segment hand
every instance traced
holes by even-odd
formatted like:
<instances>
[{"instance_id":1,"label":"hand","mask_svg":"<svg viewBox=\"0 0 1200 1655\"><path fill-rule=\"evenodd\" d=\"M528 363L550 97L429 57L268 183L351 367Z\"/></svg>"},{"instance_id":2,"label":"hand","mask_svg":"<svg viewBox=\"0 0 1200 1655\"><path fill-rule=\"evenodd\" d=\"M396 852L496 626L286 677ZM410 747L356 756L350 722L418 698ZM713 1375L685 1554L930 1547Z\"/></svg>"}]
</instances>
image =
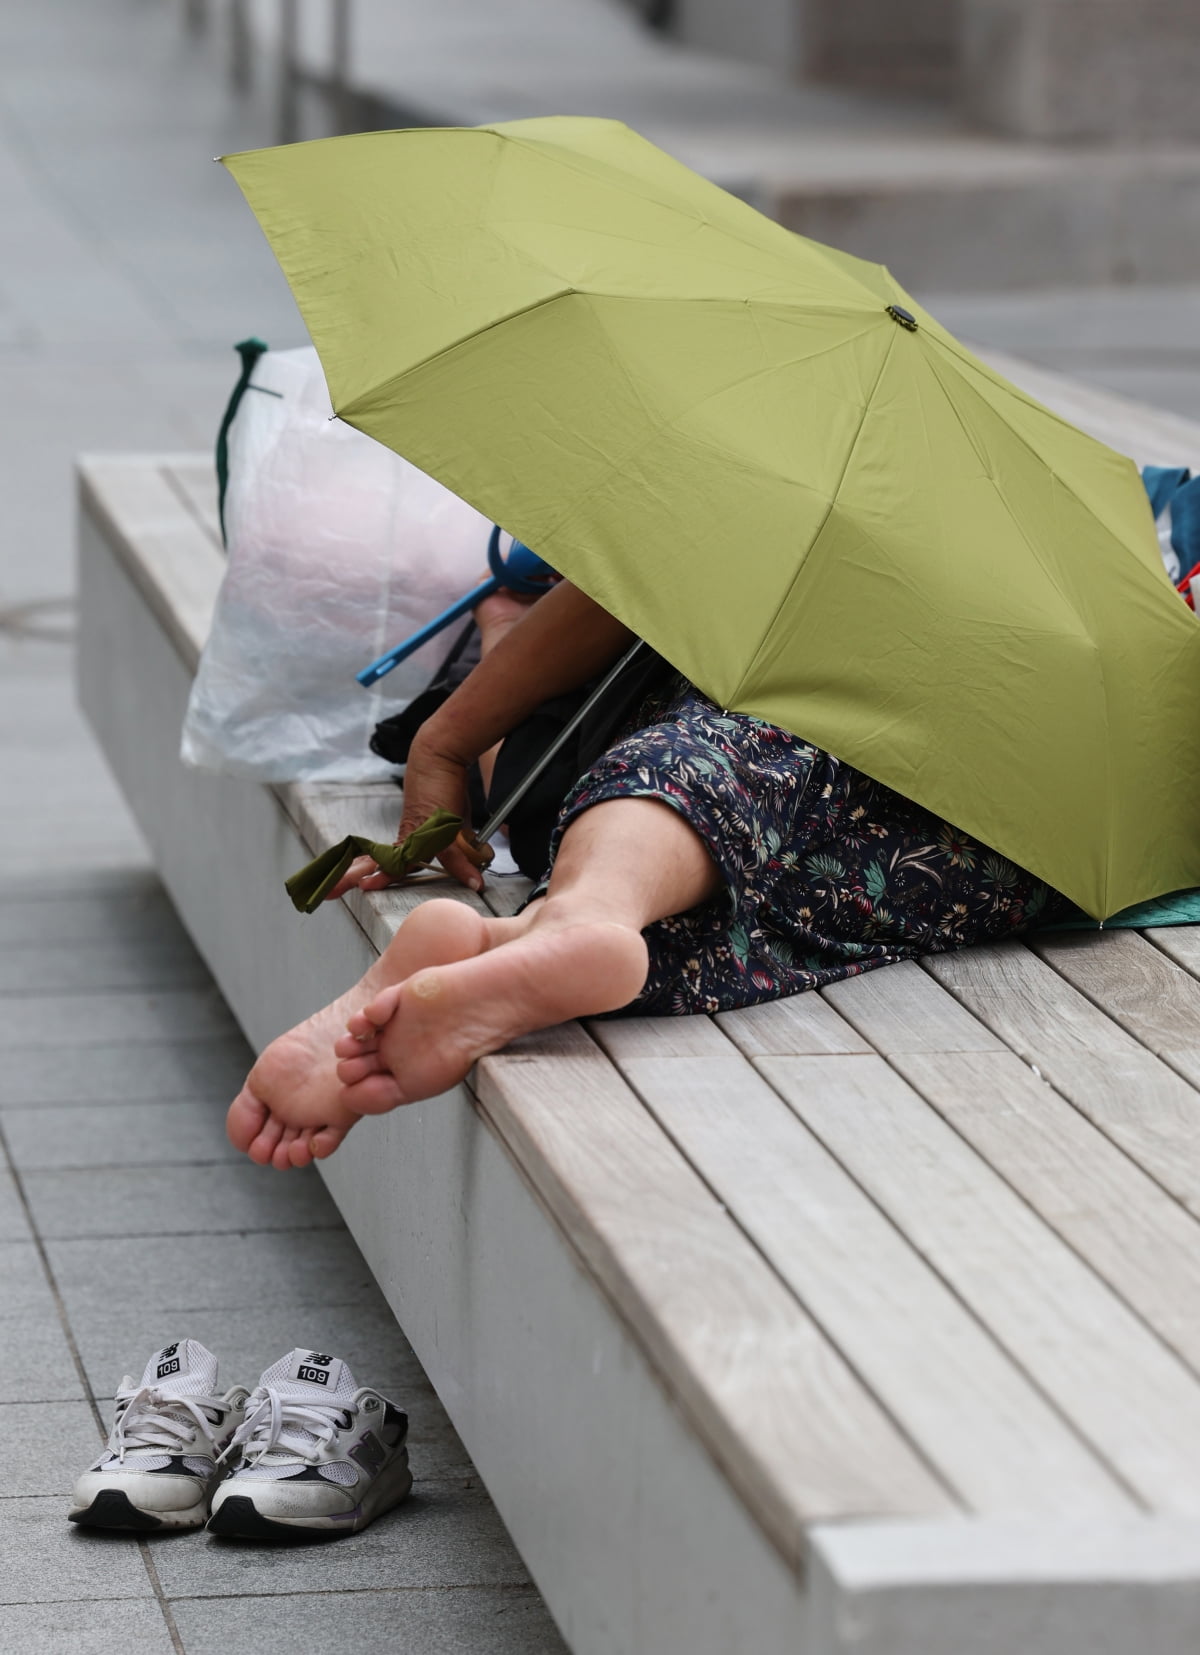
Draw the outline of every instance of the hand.
<instances>
[{"instance_id":1,"label":"hand","mask_svg":"<svg viewBox=\"0 0 1200 1655\"><path fill-rule=\"evenodd\" d=\"M512 627L522 620L542 594L522 594L503 587L477 605L472 613L480 634L481 655L486 655Z\"/></svg>"},{"instance_id":2,"label":"hand","mask_svg":"<svg viewBox=\"0 0 1200 1655\"><path fill-rule=\"evenodd\" d=\"M442 751L426 737L424 727L413 740L406 769L404 787L404 809L395 842L400 843L438 809L445 809L468 821L467 764L461 760ZM396 882L370 858L365 856L356 859L325 900L334 900L350 889L381 890ZM482 890L483 880L480 872L460 850L451 845L437 857L445 871L461 883L474 890Z\"/></svg>"}]
</instances>

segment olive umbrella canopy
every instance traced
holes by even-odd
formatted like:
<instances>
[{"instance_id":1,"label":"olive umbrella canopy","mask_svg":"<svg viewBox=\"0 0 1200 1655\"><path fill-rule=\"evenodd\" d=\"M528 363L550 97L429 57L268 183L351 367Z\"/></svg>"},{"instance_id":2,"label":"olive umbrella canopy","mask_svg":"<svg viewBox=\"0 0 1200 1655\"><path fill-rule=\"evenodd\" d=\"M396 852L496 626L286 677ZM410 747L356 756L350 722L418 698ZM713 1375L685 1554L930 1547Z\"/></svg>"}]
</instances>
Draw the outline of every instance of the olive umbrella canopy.
<instances>
[{"instance_id":1,"label":"olive umbrella canopy","mask_svg":"<svg viewBox=\"0 0 1200 1655\"><path fill-rule=\"evenodd\" d=\"M516 535L664 655L718 705L779 723L927 807L1059 888L1095 918L1200 880L1200 624L1174 593L1162 566L1147 498L1133 464L1062 421L979 362L878 267L793 235L613 121L548 117L477 128L432 128L334 138L226 158L288 279L322 361L337 415L410 459Z\"/></svg>"}]
</instances>

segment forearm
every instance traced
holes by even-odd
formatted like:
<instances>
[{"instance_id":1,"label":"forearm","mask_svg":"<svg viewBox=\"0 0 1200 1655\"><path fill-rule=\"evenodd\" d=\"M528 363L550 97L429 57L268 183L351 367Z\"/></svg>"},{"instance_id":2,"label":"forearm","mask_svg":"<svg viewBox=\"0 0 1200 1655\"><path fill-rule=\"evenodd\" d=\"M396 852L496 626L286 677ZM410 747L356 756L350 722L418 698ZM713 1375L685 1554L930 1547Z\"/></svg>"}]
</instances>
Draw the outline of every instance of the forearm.
<instances>
[{"instance_id":1,"label":"forearm","mask_svg":"<svg viewBox=\"0 0 1200 1655\"><path fill-rule=\"evenodd\" d=\"M504 737L543 702L582 685L612 664L633 640L633 633L567 581L560 583L530 608L527 614L502 637L458 689L420 729L413 746L421 753L434 753L466 766Z\"/></svg>"}]
</instances>

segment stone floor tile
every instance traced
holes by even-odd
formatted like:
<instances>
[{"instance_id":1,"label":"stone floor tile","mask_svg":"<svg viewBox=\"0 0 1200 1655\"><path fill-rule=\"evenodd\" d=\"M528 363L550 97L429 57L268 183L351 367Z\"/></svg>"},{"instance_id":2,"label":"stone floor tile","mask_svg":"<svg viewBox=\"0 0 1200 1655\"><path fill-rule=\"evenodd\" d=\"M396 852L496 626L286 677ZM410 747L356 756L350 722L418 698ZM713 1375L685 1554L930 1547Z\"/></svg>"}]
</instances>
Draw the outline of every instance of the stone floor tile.
<instances>
[{"instance_id":1,"label":"stone floor tile","mask_svg":"<svg viewBox=\"0 0 1200 1655\"><path fill-rule=\"evenodd\" d=\"M55 1312L55 1302L36 1245L29 1241L0 1243L0 1309L5 1315L35 1317Z\"/></svg>"},{"instance_id":2,"label":"stone floor tile","mask_svg":"<svg viewBox=\"0 0 1200 1655\"><path fill-rule=\"evenodd\" d=\"M31 898L27 888L19 895L7 882L0 882L0 947L94 944L115 939L128 945L169 941L191 950L192 946L159 882L150 871L142 871L137 878L110 891L91 895L86 886L67 893L53 887Z\"/></svg>"},{"instance_id":3,"label":"stone floor tile","mask_svg":"<svg viewBox=\"0 0 1200 1655\"><path fill-rule=\"evenodd\" d=\"M47 912L51 936L59 928L58 940L64 940L69 909L59 909L59 903L106 906L111 903L120 908L139 909L164 893L155 869L143 859L119 869L97 869L75 866L58 867L33 897L28 883L0 871L0 911L23 911L32 906L36 912ZM61 673L69 669L69 659L59 645L47 656L50 646L43 646L28 666L0 636L0 683L5 685L16 676L27 682L36 673L39 685L50 672ZM76 711L76 738L81 741L89 740Z\"/></svg>"},{"instance_id":4,"label":"stone floor tile","mask_svg":"<svg viewBox=\"0 0 1200 1655\"><path fill-rule=\"evenodd\" d=\"M31 1239L31 1234L23 1205L19 1197L13 1176L8 1171L0 1171L0 1242L19 1242Z\"/></svg>"},{"instance_id":5,"label":"stone floor tile","mask_svg":"<svg viewBox=\"0 0 1200 1655\"><path fill-rule=\"evenodd\" d=\"M146 1314L181 1307L216 1310L315 1306L335 1301L342 1304L377 1302L378 1288L352 1239L345 1231L262 1231L250 1237L220 1234L208 1237L162 1236L150 1248L144 1239L50 1240L46 1250L73 1324L84 1340L90 1318L128 1294Z\"/></svg>"},{"instance_id":6,"label":"stone floor tile","mask_svg":"<svg viewBox=\"0 0 1200 1655\"><path fill-rule=\"evenodd\" d=\"M509 1589L315 1594L288 1600L288 1617L304 1628L304 1655L392 1655L513 1655L567 1655L567 1649L536 1592L530 1588ZM278 1608L268 1600L244 1597L224 1600L181 1601L172 1605L188 1655L279 1655Z\"/></svg>"},{"instance_id":7,"label":"stone floor tile","mask_svg":"<svg viewBox=\"0 0 1200 1655\"><path fill-rule=\"evenodd\" d=\"M203 1238L219 1233L306 1229L313 1232L342 1228L340 1217L315 1168L279 1173L255 1166L244 1159L234 1165L159 1165L152 1169L112 1167L69 1171L38 1171L25 1174L24 1184L39 1232L45 1239L83 1236L136 1237L190 1234ZM256 1244L251 1242L243 1244L243 1260Z\"/></svg>"},{"instance_id":8,"label":"stone floor tile","mask_svg":"<svg viewBox=\"0 0 1200 1655\"><path fill-rule=\"evenodd\" d=\"M330 1351L347 1361L359 1384L373 1385L408 1411L413 1438L434 1433L445 1416L423 1371L381 1295L376 1290L355 1303L329 1302L303 1306L274 1304L212 1310L179 1308L148 1311L144 1305L117 1302L73 1315L73 1328L90 1383L96 1395L111 1395L124 1371L143 1362L152 1350L180 1337L195 1337L219 1357L222 1386L237 1382L253 1385L262 1371L281 1355L296 1347ZM467 1460L459 1447L460 1459L444 1454L441 1462L460 1469Z\"/></svg>"},{"instance_id":9,"label":"stone floor tile","mask_svg":"<svg viewBox=\"0 0 1200 1655\"><path fill-rule=\"evenodd\" d=\"M150 1595L148 1576L137 1547L128 1536L81 1529L65 1521L69 1500L58 1494L51 1498L0 1498L0 1604L69 1602L84 1599L140 1599ZM75 1655L72 1644L33 1644L22 1647L21 1655ZM0 1615L0 1640L9 1623L8 1611ZM119 1645L112 1645L110 1655L125 1655Z\"/></svg>"},{"instance_id":10,"label":"stone floor tile","mask_svg":"<svg viewBox=\"0 0 1200 1655\"><path fill-rule=\"evenodd\" d=\"M134 936L61 942L3 943L0 922L0 993L40 995L135 989L146 990L202 987L208 980L208 972L192 945L169 934L164 940Z\"/></svg>"},{"instance_id":11,"label":"stone floor tile","mask_svg":"<svg viewBox=\"0 0 1200 1655\"><path fill-rule=\"evenodd\" d=\"M89 1047L59 1047L49 1063L45 1047L24 1044L5 1049L0 1064L0 1105L69 1104L96 1102L167 1101L194 1098L233 1099L254 1057L240 1032L221 1039L189 1039L138 1045L135 1054L127 1043L106 1040Z\"/></svg>"},{"instance_id":12,"label":"stone floor tile","mask_svg":"<svg viewBox=\"0 0 1200 1655\"><path fill-rule=\"evenodd\" d=\"M101 1443L90 1405L80 1402L13 1403L0 1405L0 1489L6 1497L68 1494L80 1472L97 1456Z\"/></svg>"},{"instance_id":13,"label":"stone floor tile","mask_svg":"<svg viewBox=\"0 0 1200 1655\"><path fill-rule=\"evenodd\" d=\"M236 1023L214 985L199 989L114 992L72 996L71 1018L64 1018L59 1007L48 999L0 998L0 1049L44 1043L44 1051L122 1042L132 1047L175 1040L230 1039L238 1033ZM132 1050L129 1054L130 1068L137 1059Z\"/></svg>"},{"instance_id":14,"label":"stone floor tile","mask_svg":"<svg viewBox=\"0 0 1200 1655\"><path fill-rule=\"evenodd\" d=\"M173 1645L160 1605L153 1597L142 1600L23 1604L6 1608L0 1619L0 1655L24 1655L44 1651L49 1655L70 1651L70 1655L158 1655L172 1655Z\"/></svg>"},{"instance_id":15,"label":"stone floor tile","mask_svg":"<svg viewBox=\"0 0 1200 1655\"><path fill-rule=\"evenodd\" d=\"M322 1591L350 1592L389 1587L499 1586L528 1583L528 1574L491 1502L479 1488L439 1484L416 1488L405 1502L361 1532L329 1545L287 1547L226 1541L206 1535L198 1546L180 1547L172 1540L150 1543L164 1591L169 1598L192 1596L235 1596L307 1592L318 1582Z\"/></svg>"},{"instance_id":16,"label":"stone floor tile","mask_svg":"<svg viewBox=\"0 0 1200 1655\"><path fill-rule=\"evenodd\" d=\"M166 1164L217 1162L239 1164L244 1158L231 1146L225 1133L226 1099L215 1097L209 1100L182 1100L169 1103L93 1103L89 1105L44 1105L28 1108L0 1108L0 1115L12 1162L20 1171L109 1167L142 1168Z\"/></svg>"},{"instance_id":17,"label":"stone floor tile","mask_svg":"<svg viewBox=\"0 0 1200 1655\"><path fill-rule=\"evenodd\" d=\"M0 1403L81 1400L85 1394L55 1306L49 1301L39 1310L28 1308L15 1314L5 1308L6 1295L0 1289Z\"/></svg>"}]
</instances>

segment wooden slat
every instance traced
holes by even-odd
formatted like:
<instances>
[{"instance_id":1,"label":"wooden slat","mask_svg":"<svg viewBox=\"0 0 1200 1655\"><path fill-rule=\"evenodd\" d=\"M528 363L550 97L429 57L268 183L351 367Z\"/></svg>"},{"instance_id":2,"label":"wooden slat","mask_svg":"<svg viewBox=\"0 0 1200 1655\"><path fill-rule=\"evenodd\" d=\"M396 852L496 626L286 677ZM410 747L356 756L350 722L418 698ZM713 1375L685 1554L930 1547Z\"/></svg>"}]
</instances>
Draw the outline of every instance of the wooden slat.
<instances>
[{"instance_id":1,"label":"wooden slat","mask_svg":"<svg viewBox=\"0 0 1200 1655\"><path fill-rule=\"evenodd\" d=\"M1196 1371L1200 1372L1200 1224L1012 1052L903 1055L891 1060L908 1081L1155 1330Z\"/></svg>"},{"instance_id":2,"label":"wooden slat","mask_svg":"<svg viewBox=\"0 0 1200 1655\"><path fill-rule=\"evenodd\" d=\"M1142 935L1175 963L1195 977L1200 977L1200 925L1177 926L1149 928Z\"/></svg>"},{"instance_id":3,"label":"wooden slat","mask_svg":"<svg viewBox=\"0 0 1200 1655\"><path fill-rule=\"evenodd\" d=\"M828 1054L869 1052L872 1048L819 994L806 993L733 1012L719 1014L716 1020L723 1032L745 1056Z\"/></svg>"},{"instance_id":4,"label":"wooden slat","mask_svg":"<svg viewBox=\"0 0 1200 1655\"><path fill-rule=\"evenodd\" d=\"M882 1059L766 1058L757 1065L801 1117L1069 1419L1152 1509L1175 1514L1200 1514L1200 1384L1182 1363Z\"/></svg>"},{"instance_id":5,"label":"wooden slat","mask_svg":"<svg viewBox=\"0 0 1200 1655\"><path fill-rule=\"evenodd\" d=\"M510 917L518 912L534 887L533 882L520 874L500 875L485 873L485 882L482 897L489 910L498 917Z\"/></svg>"},{"instance_id":6,"label":"wooden slat","mask_svg":"<svg viewBox=\"0 0 1200 1655\"><path fill-rule=\"evenodd\" d=\"M595 1036L709 1186L905 1431L975 1513L1119 1512L1134 1509L1131 1499L953 1293L754 1069L701 1019L619 1020L591 1025ZM840 1066L876 1063L872 1058L848 1056L823 1060Z\"/></svg>"},{"instance_id":7,"label":"wooden slat","mask_svg":"<svg viewBox=\"0 0 1200 1655\"><path fill-rule=\"evenodd\" d=\"M1150 1050L1156 1053L1194 1084L1200 1081L1200 982L1168 958L1164 951L1130 929L1094 933L1049 933L1031 940L1030 946L1051 967Z\"/></svg>"},{"instance_id":8,"label":"wooden slat","mask_svg":"<svg viewBox=\"0 0 1200 1655\"><path fill-rule=\"evenodd\" d=\"M822 990L822 995L879 1053L994 1050L1003 1049L1001 1040L910 960L836 983Z\"/></svg>"},{"instance_id":9,"label":"wooden slat","mask_svg":"<svg viewBox=\"0 0 1200 1655\"><path fill-rule=\"evenodd\" d=\"M292 783L279 785L274 790L290 820L315 855L351 833L390 843L394 839L401 808L401 792L389 783L353 785ZM406 885L373 892L350 891L343 900L380 953L385 949L406 917L417 905L434 895L465 903L483 914L491 913L479 896L445 875L419 876ZM310 917L308 922L319 921L319 914Z\"/></svg>"},{"instance_id":10,"label":"wooden slat","mask_svg":"<svg viewBox=\"0 0 1200 1655\"><path fill-rule=\"evenodd\" d=\"M923 966L1096 1125L1193 1212L1200 1213L1200 1106L1195 1089L1021 943L1005 943L970 948L926 959Z\"/></svg>"},{"instance_id":11,"label":"wooden slat","mask_svg":"<svg viewBox=\"0 0 1200 1655\"><path fill-rule=\"evenodd\" d=\"M543 1201L636 1336L712 1455L785 1557L796 1563L803 1554L805 1525L824 1515L844 1518L871 1512L914 1514L953 1509L954 1501L884 1414L877 1402L711 1194L604 1055L575 1024L525 1040L477 1065L474 1083L481 1105Z\"/></svg>"}]
</instances>

